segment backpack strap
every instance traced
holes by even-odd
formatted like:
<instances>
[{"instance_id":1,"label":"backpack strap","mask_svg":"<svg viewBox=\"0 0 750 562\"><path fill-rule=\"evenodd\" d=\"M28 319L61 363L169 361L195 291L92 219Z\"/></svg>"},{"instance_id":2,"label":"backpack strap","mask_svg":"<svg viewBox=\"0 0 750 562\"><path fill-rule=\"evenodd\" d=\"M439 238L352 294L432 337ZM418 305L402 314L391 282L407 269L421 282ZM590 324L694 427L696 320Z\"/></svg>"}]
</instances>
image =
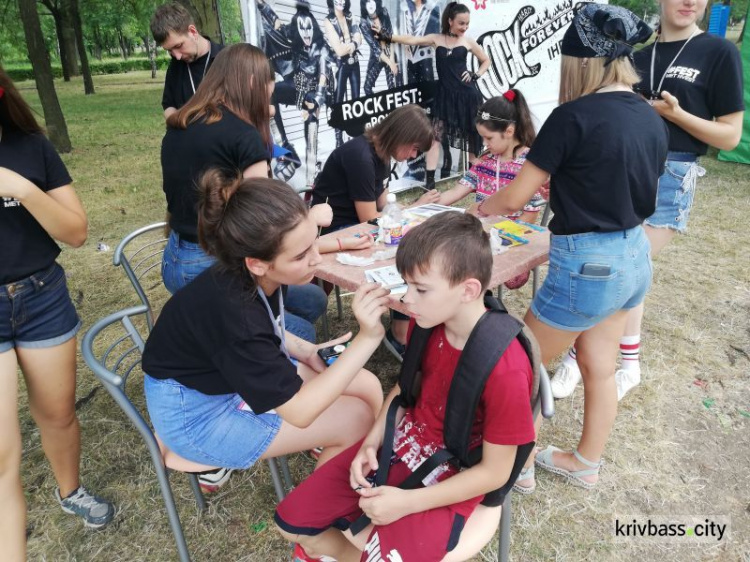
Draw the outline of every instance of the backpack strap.
<instances>
[{"instance_id":1,"label":"backpack strap","mask_svg":"<svg viewBox=\"0 0 750 562\"><path fill-rule=\"evenodd\" d=\"M476 453L469 455L469 443L474 417L488 378L507 349L521 331L523 324L503 310L496 306L497 300L485 297L485 303L489 308L479 320L472 331L461 354L448 394L444 424L444 442L447 447L464 467L473 466L481 459L481 450L478 458Z\"/></svg>"},{"instance_id":2,"label":"backpack strap","mask_svg":"<svg viewBox=\"0 0 750 562\"><path fill-rule=\"evenodd\" d=\"M432 333L432 328L422 328L415 324L412 330L402 364L399 379L399 386L401 390L402 405L406 407L414 406L421 390L421 380L422 376L421 365L422 356Z\"/></svg>"}]
</instances>

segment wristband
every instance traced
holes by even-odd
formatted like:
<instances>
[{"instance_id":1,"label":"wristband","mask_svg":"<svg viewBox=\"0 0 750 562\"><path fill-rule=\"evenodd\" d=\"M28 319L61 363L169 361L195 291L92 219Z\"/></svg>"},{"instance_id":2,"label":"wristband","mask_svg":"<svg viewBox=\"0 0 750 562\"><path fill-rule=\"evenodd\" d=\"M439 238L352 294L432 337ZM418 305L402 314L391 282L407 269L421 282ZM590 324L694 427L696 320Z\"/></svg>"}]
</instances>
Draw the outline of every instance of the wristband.
<instances>
[{"instance_id":1,"label":"wristband","mask_svg":"<svg viewBox=\"0 0 750 562\"><path fill-rule=\"evenodd\" d=\"M475 82L480 78L480 75L477 73L476 72L472 72L471 75L471 80Z\"/></svg>"},{"instance_id":2,"label":"wristband","mask_svg":"<svg viewBox=\"0 0 750 562\"><path fill-rule=\"evenodd\" d=\"M340 238L337 238L338 248L339 246L339 251L343 251L344 249Z\"/></svg>"}]
</instances>

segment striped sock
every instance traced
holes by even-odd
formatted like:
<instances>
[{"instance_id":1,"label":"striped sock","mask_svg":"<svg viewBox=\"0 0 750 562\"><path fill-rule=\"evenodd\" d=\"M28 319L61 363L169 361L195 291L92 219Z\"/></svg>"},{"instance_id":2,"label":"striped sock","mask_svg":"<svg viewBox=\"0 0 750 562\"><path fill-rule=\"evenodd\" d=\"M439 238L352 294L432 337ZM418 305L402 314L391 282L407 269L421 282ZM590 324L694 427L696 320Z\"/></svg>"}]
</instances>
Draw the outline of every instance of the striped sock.
<instances>
[{"instance_id":1,"label":"striped sock","mask_svg":"<svg viewBox=\"0 0 750 562\"><path fill-rule=\"evenodd\" d=\"M574 344L569 350L568 354L564 357L563 361L566 365L570 366L577 365L577 356L575 346Z\"/></svg>"},{"instance_id":2,"label":"striped sock","mask_svg":"<svg viewBox=\"0 0 750 562\"><path fill-rule=\"evenodd\" d=\"M620 341L621 368L627 370L636 370L640 371L640 364L639 360L640 348L640 334L630 336L623 336Z\"/></svg>"}]
</instances>

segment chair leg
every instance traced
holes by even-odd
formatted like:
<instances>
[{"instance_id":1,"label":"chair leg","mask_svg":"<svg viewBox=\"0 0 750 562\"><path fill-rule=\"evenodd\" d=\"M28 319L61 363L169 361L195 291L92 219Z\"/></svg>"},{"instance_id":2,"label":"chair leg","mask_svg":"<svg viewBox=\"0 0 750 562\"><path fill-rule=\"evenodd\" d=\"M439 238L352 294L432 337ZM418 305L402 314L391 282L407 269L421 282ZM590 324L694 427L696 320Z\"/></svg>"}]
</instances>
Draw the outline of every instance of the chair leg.
<instances>
[{"instance_id":1,"label":"chair leg","mask_svg":"<svg viewBox=\"0 0 750 562\"><path fill-rule=\"evenodd\" d=\"M190 557L188 548L175 503L169 480L168 469L165 468L161 461L161 456L157 459L153 459L159 485L165 504L169 523L174 536L179 556L180 562L190 562Z\"/></svg>"},{"instance_id":2,"label":"chair leg","mask_svg":"<svg viewBox=\"0 0 750 562\"><path fill-rule=\"evenodd\" d=\"M195 473L186 473L188 477L192 491L193 491L198 509L203 512L207 509L207 505L205 501L205 498L199 484L198 477Z\"/></svg>"},{"instance_id":3,"label":"chair leg","mask_svg":"<svg viewBox=\"0 0 750 562\"><path fill-rule=\"evenodd\" d=\"M539 268L538 266L534 268L533 267L532 274L533 278L532 285L532 296L534 297L537 293L539 285Z\"/></svg>"},{"instance_id":4,"label":"chair leg","mask_svg":"<svg viewBox=\"0 0 750 562\"><path fill-rule=\"evenodd\" d=\"M284 489L276 460L275 458L268 459L268 464L271 474L274 487L279 501L282 501L286 495Z\"/></svg>"},{"instance_id":5,"label":"chair leg","mask_svg":"<svg viewBox=\"0 0 750 562\"><path fill-rule=\"evenodd\" d=\"M323 341L327 341L330 339L327 313L327 309L323 313L321 318L322 322ZM324 282L322 279L318 279L318 285L324 290Z\"/></svg>"},{"instance_id":6,"label":"chair leg","mask_svg":"<svg viewBox=\"0 0 750 562\"><path fill-rule=\"evenodd\" d=\"M510 535L511 517L511 492L508 492L504 500L502 507L498 544L498 562L508 562L509 558Z\"/></svg>"},{"instance_id":7,"label":"chair leg","mask_svg":"<svg viewBox=\"0 0 750 562\"><path fill-rule=\"evenodd\" d=\"M342 320L342 304L340 288L337 284L334 290L335 290L335 294L337 307L337 318L339 321Z\"/></svg>"},{"instance_id":8,"label":"chair leg","mask_svg":"<svg viewBox=\"0 0 750 562\"><path fill-rule=\"evenodd\" d=\"M281 456L277 458L281 469L285 487L286 490L289 491L294 488L294 483L292 479L288 463L287 456Z\"/></svg>"}]
</instances>

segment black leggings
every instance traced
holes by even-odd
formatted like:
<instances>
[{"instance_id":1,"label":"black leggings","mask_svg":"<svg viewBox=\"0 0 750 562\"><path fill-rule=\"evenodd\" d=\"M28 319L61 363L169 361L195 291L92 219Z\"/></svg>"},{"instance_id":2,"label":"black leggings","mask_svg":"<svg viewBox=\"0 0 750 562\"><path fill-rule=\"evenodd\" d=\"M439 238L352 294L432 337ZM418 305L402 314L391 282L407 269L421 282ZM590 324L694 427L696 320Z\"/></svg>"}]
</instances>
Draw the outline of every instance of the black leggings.
<instances>
[{"instance_id":1,"label":"black leggings","mask_svg":"<svg viewBox=\"0 0 750 562\"><path fill-rule=\"evenodd\" d=\"M382 70L385 70L386 76L387 86L390 90L401 85L400 75L395 76L388 65L378 59L371 58L368 63L367 71L364 84L364 95L371 95L373 92L373 88Z\"/></svg>"},{"instance_id":2,"label":"black leggings","mask_svg":"<svg viewBox=\"0 0 750 562\"><path fill-rule=\"evenodd\" d=\"M348 64L345 59L340 59L336 80L335 103L339 103L343 102L345 97L347 88L346 84L347 80L351 91L350 100L360 97L360 66L358 60L352 64Z\"/></svg>"}]
</instances>

